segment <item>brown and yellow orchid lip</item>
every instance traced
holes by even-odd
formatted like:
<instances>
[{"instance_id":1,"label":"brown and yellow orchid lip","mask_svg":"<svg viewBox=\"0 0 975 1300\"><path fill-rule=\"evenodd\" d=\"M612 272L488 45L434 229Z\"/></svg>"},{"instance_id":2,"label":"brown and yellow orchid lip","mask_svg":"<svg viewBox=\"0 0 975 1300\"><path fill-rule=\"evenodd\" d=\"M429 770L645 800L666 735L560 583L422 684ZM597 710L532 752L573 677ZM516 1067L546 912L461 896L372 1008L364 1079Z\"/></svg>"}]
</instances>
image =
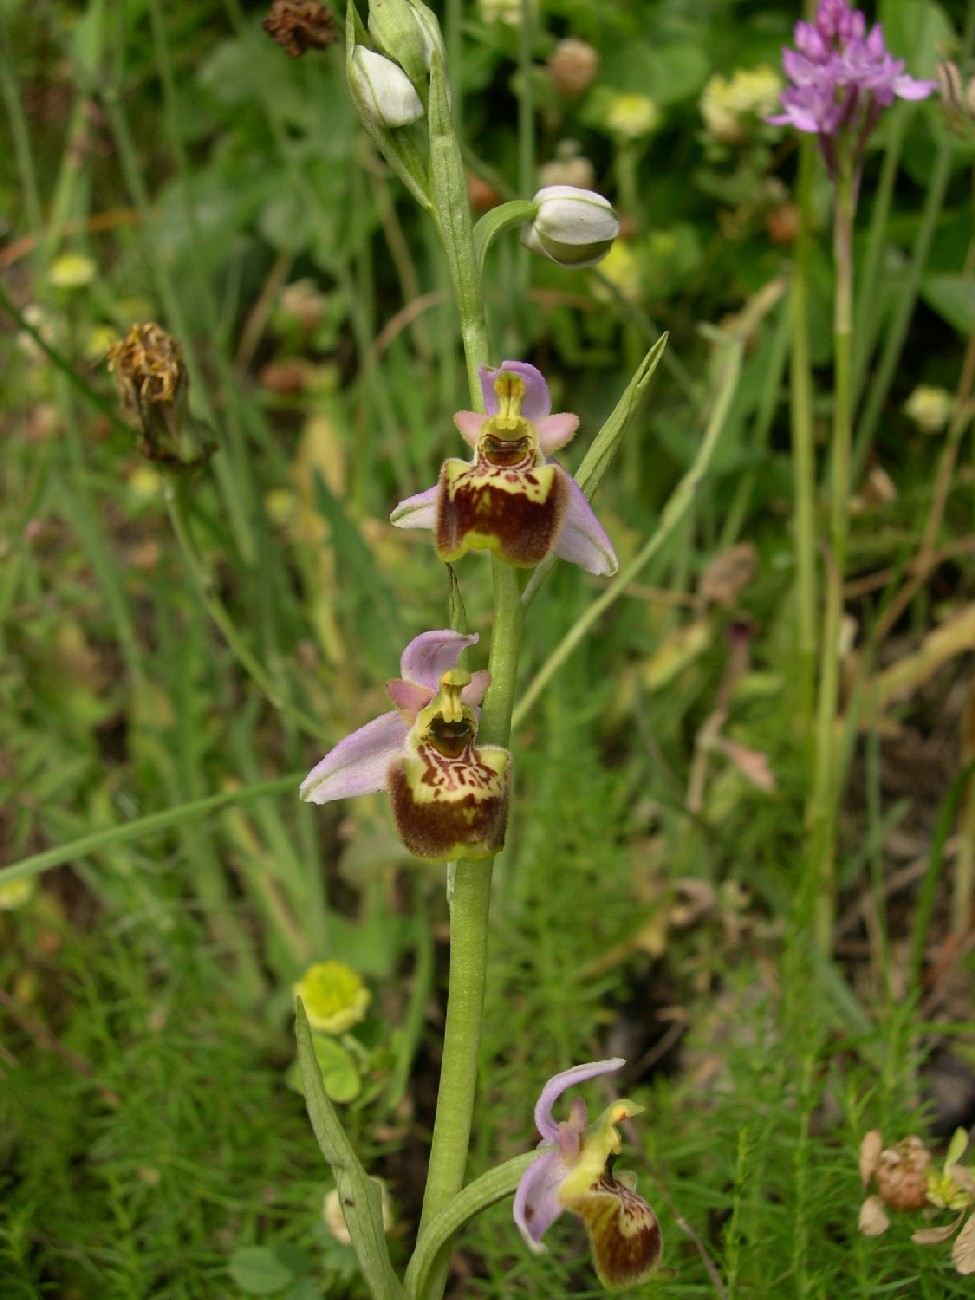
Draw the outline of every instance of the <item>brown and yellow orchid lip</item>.
<instances>
[{"instance_id":1,"label":"brown and yellow orchid lip","mask_svg":"<svg viewBox=\"0 0 975 1300\"><path fill-rule=\"evenodd\" d=\"M646 1279L659 1265L663 1248L662 1234L655 1212L633 1189L607 1172L588 1190L563 1201L564 1207L583 1219L589 1238L596 1272L603 1285L611 1289L634 1285Z\"/></svg>"},{"instance_id":2,"label":"brown and yellow orchid lip","mask_svg":"<svg viewBox=\"0 0 975 1300\"><path fill-rule=\"evenodd\" d=\"M443 465L438 486L435 537L438 556L447 563L458 559L469 550L490 550L510 564L531 567L540 563L553 548L568 506L568 490L562 469L555 465L508 468L479 461L472 466L460 460L450 460Z\"/></svg>"},{"instance_id":3,"label":"brown and yellow orchid lip","mask_svg":"<svg viewBox=\"0 0 975 1300\"><path fill-rule=\"evenodd\" d=\"M387 786L399 836L414 855L433 861L447 861L461 857L476 859L494 855L503 845L508 813L510 752L498 746L476 747L477 717L474 709L461 698L471 679L466 671L454 668L442 675L439 694L417 717L402 754L391 760L387 775Z\"/></svg>"},{"instance_id":4,"label":"brown and yellow orchid lip","mask_svg":"<svg viewBox=\"0 0 975 1300\"><path fill-rule=\"evenodd\" d=\"M503 847L508 814L510 756L507 750L492 745L478 749L468 742L457 756L447 756L431 740L417 745L414 753L396 758L391 763L386 780L399 836L411 853L431 861L449 861L460 857L476 859L492 856Z\"/></svg>"}]
</instances>

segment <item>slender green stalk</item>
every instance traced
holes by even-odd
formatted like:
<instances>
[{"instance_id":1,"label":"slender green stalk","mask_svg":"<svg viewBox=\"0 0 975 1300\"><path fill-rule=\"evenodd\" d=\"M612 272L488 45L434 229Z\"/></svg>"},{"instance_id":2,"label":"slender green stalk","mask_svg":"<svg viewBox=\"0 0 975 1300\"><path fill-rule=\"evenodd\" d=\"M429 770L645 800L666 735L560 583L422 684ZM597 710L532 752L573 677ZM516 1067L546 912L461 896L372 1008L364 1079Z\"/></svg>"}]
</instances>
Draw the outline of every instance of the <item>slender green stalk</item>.
<instances>
[{"instance_id":1,"label":"slender green stalk","mask_svg":"<svg viewBox=\"0 0 975 1300\"><path fill-rule=\"evenodd\" d=\"M821 647L819 689L816 718L814 779L809 808L811 869L815 879L815 939L820 952L830 952L835 902L835 847L841 764L837 733L839 700L840 642L848 529L848 504L850 489L853 401L853 274L852 237L857 183L851 168L847 166L835 181L834 261L835 265L834 336L834 391L830 491L829 558Z\"/></svg>"},{"instance_id":2,"label":"slender green stalk","mask_svg":"<svg viewBox=\"0 0 975 1300\"><path fill-rule=\"evenodd\" d=\"M794 531L796 562L797 641L797 687L801 735L807 748L811 746L814 722L817 619L815 479L812 379L809 342L808 294L811 241L810 227L812 178L815 159L811 142L804 139L800 143L800 160L798 186L800 221L790 293L792 329L791 376L791 403L795 513Z\"/></svg>"},{"instance_id":3,"label":"slender green stalk","mask_svg":"<svg viewBox=\"0 0 975 1300\"><path fill-rule=\"evenodd\" d=\"M448 1002L438 1100L418 1239L421 1244L431 1223L457 1196L463 1187L473 1120L485 990L493 859L478 862L460 861L449 868L449 899L451 931ZM478 368L488 361L488 336L461 154L451 117L445 79L435 58L431 71L430 120L432 182L438 205L439 222L459 311L471 400L477 409L484 409ZM480 733L484 743L506 744L510 731L523 618L517 572L497 559L493 563L494 591L494 622L490 658L491 686L484 704ZM449 1239L440 1250L422 1293L426 1300L437 1300L443 1294L449 1260Z\"/></svg>"},{"instance_id":4,"label":"slender green stalk","mask_svg":"<svg viewBox=\"0 0 975 1300\"><path fill-rule=\"evenodd\" d=\"M131 842L229 806L289 791L293 792L304 775L303 771L190 802L101 830L40 852L0 869L0 886L41 873L46 870Z\"/></svg>"}]
</instances>

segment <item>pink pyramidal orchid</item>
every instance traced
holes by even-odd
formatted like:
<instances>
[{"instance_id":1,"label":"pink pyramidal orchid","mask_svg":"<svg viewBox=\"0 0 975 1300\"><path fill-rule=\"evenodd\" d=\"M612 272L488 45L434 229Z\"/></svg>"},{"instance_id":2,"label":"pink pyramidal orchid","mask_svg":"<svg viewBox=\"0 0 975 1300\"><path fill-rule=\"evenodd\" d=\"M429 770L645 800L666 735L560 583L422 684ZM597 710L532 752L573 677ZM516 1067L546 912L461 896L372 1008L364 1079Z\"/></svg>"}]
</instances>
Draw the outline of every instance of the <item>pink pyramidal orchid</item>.
<instances>
[{"instance_id":1,"label":"pink pyramidal orchid","mask_svg":"<svg viewBox=\"0 0 975 1300\"><path fill-rule=\"evenodd\" d=\"M578 427L578 416L566 413L552 414L549 387L540 372L530 363L506 361L498 368L479 368L486 414L464 410L455 415L456 426L474 453L473 461L446 460L436 486L399 503L390 517L396 527L434 529L437 553L443 561L452 562L470 550L489 550L512 565L535 566L552 552L598 576L614 574L618 566L614 549L574 478L546 455L568 443Z\"/></svg>"},{"instance_id":2,"label":"pink pyramidal orchid","mask_svg":"<svg viewBox=\"0 0 975 1300\"><path fill-rule=\"evenodd\" d=\"M868 32L863 13L850 7L849 0L820 0L813 24L801 21L795 25L795 49L783 49L783 68L791 83L781 94L783 112L768 119L772 124L788 124L800 131L816 134L829 172L834 178L844 152L851 153L854 166L858 166L868 137L883 110L897 98L916 101L928 97L936 87L936 82L913 78L904 72L905 62L889 53L879 23Z\"/></svg>"},{"instance_id":3,"label":"pink pyramidal orchid","mask_svg":"<svg viewBox=\"0 0 975 1300\"><path fill-rule=\"evenodd\" d=\"M463 651L479 639L448 630L425 632L410 642L401 656L401 677L386 683L387 692L395 707L341 740L311 771L300 786L301 798L318 803L387 790L400 838L414 855L434 861L491 856L503 846L507 818L510 754L499 746L476 747L477 710L491 679L485 670L472 675L456 666Z\"/></svg>"},{"instance_id":4,"label":"pink pyramidal orchid","mask_svg":"<svg viewBox=\"0 0 975 1300\"><path fill-rule=\"evenodd\" d=\"M527 1245L536 1253L544 1253L543 1235L565 1209L584 1219L596 1270L602 1285L612 1288L634 1285L648 1277L660 1263L663 1237L653 1210L635 1191L635 1177L625 1174L615 1178L611 1167L622 1146L617 1126L622 1120L639 1113L643 1108L623 1098L615 1102L589 1127L585 1103L580 1097L572 1100L567 1121L555 1121L551 1110L564 1091L574 1085L621 1068L626 1063L620 1058L582 1064L555 1075L544 1087L533 1113L541 1138L540 1154L525 1172L515 1193L513 1217Z\"/></svg>"}]
</instances>

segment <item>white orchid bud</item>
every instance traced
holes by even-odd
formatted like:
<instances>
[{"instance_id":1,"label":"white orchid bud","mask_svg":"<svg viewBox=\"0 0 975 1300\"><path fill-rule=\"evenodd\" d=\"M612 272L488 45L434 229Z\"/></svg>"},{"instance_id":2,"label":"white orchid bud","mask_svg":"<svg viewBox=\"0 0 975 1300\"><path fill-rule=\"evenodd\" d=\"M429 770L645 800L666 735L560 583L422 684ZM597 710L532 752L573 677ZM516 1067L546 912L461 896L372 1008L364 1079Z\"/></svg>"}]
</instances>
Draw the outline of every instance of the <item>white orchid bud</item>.
<instances>
[{"instance_id":1,"label":"white orchid bud","mask_svg":"<svg viewBox=\"0 0 975 1300\"><path fill-rule=\"evenodd\" d=\"M423 106L415 88L405 73L396 63L362 46L356 46L352 54L349 70L350 86L359 111L372 122L381 127L388 128L400 127L416 121L423 116Z\"/></svg>"},{"instance_id":2,"label":"white orchid bud","mask_svg":"<svg viewBox=\"0 0 975 1300\"><path fill-rule=\"evenodd\" d=\"M620 230L618 216L609 201L596 192L565 185L544 187L535 194L534 200L539 206L534 222L522 228L521 241L528 248L563 266L577 268L595 266L608 252Z\"/></svg>"},{"instance_id":3,"label":"white orchid bud","mask_svg":"<svg viewBox=\"0 0 975 1300\"><path fill-rule=\"evenodd\" d=\"M392 59L402 67L416 87L427 74L429 66L428 38L420 25L415 9L410 0L371 0L369 8L368 28L373 41L380 52Z\"/></svg>"}]
</instances>

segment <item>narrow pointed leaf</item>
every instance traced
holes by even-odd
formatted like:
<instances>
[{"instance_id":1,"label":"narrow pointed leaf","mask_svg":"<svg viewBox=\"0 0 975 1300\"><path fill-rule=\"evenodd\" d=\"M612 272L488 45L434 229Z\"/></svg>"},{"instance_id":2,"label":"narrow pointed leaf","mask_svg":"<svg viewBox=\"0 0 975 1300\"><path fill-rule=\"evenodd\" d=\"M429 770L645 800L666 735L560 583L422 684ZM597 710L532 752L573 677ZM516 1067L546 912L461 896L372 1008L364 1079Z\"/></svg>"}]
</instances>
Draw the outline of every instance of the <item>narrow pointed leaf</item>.
<instances>
[{"instance_id":1,"label":"narrow pointed leaf","mask_svg":"<svg viewBox=\"0 0 975 1300\"><path fill-rule=\"evenodd\" d=\"M431 1221L418 1240L415 1251L406 1272L406 1293L410 1300L419 1300L423 1297L432 1270L442 1249L463 1225L484 1209L514 1192L525 1172L538 1156L536 1150L518 1156L492 1169L466 1187Z\"/></svg>"},{"instance_id":2,"label":"narrow pointed leaf","mask_svg":"<svg viewBox=\"0 0 975 1300\"><path fill-rule=\"evenodd\" d=\"M381 1194L375 1181L369 1177L351 1145L335 1109L327 1095L316 1059L312 1034L302 1002L296 999L296 1031L299 1064L307 1109L319 1147L333 1174L352 1242L365 1280L375 1300L402 1300L405 1294L390 1261L383 1224Z\"/></svg>"},{"instance_id":3,"label":"narrow pointed leaf","mask_svg":"<svg viewBox=\"0 0 975 1300\"><path fill-rule=\"evenodd\" d=\"M480 218L474 228L475 251L479 267L483 270L483 266L487 251L493 242L504 232L521 226L532 221L537 213L539 205L535 201L513 200L491 209Z\"/></svg>"}]
</instances>

